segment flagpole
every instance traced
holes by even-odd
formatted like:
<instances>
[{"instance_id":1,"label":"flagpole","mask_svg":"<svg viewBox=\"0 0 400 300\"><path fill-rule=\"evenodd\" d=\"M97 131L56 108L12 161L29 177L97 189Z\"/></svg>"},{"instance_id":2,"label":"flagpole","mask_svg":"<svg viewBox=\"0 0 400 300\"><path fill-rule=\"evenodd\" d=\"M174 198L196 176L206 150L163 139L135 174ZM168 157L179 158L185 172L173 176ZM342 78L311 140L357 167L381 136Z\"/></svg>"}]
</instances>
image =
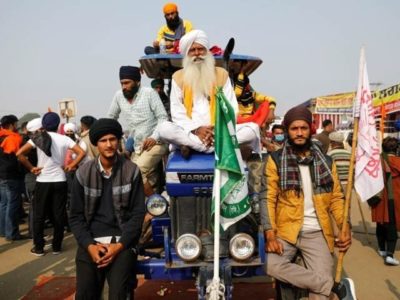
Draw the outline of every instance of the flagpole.
<instances>
[{"instance_id":1,"label":"flagpole","mask_svg":"<svg viewBox=\"0 0 400 300\"><path fill-rule=\"evenodd\" d=\"M342 235L348 228L349 224L347 221L349 213L349 209L351 196L354 184L354 179L355 159L356 155L357 141L359 122L359 117L355 117L354 121L351 156L350 162L348 181L344 206L343 221L341 231ZM336 271L335 282L339 283L341 279L341 274L343 266L343 262L344 256L346 252L339 252L339 254Z\"/></svg>"},{"instance_id":2,"label":"flagpole","mask_svg":"<svg viewBox=\"0 0 400 300\"><path fill-rule=\"evenodd\" d=\"M221 171L217 168L215 169L214 188L214 200L215 198L214 205L214 245L213 278L211 284L207 288L207 292L209 295L209 300L217 300L224 299L224 295L220 289L219 266L220 232L220 199L221 177Z\"/></svg>"},{"instance_id":3,"label":"flagpole","mask_svg":"<svg viewBox=\"0 0 400 300\"><path fill-rule=\"evenodd\" d=\"M352 143L352 147L350 163L349 170L348 183L348 187L346 190L343 217L343 221L341 231L342 236L348 229L349 224L347 223L349 212L349 208L352 191L354 187L354 176L355 164L357 145L359 126L360 110L360 103L358 103L358 97L356 100L354 112L354 121ZM364 74L365 58L364 47L362 47L361 50L359 66L359 82L357 94L356 98L359 92L360 87L362 84L363 72ZM335 282L339 283L341 279L341 272L342 274L344 256L346 252L339 252L339 255L336 269Z\"/></svg>"},{"instance_id":4,"label":"flagpole","mask_svg":"<svg viewBox=\"0 0 400 300\"><path fill-rule=\"evenodd\" d=\"M215 184L217 185L215 191L215 203L214 224L214 270L213 275L214 273L213 280L218 279L219 281L219 266L220 232L220 198L221 174L219 169L217 168L215 171Z\"/></svg>"}]
</instances>

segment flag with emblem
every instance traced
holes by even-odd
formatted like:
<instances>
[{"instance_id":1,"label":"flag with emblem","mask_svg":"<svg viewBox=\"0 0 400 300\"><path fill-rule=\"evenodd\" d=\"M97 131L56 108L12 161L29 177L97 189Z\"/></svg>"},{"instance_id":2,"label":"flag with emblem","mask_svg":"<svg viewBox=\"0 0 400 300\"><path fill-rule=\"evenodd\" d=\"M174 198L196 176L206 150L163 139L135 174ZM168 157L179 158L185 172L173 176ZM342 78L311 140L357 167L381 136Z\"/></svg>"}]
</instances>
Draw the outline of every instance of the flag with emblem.
<instances>
[{"instance_id":1,"label":"flag with emblem","mask_svg":"<svg viewBox=\"0 0 400 300\"><path fill-rule=\"evenodd\" d=\"M372 102L372 97L369 84L364 48L362 48L360 59L360 73L357 93L354 110L354 116L359 118L359 129L357 135L357 140L355 174L355 182L354 186L362 201L366 201L370 198L379 193L384 187L383 172L381 163L379 142L377 135L374 113Z\"/></svg>"},{"instance_id":2,"label":"flag with emblem","mask_svg":"<svg viewBox=\"0 0 400 300\"><path fill-rule=\"evenodd\" d=\"M216 182L218 176L214 176L212 214L214 213L216 189L220 190L220 224L224 230L250 213L251 209L248 193L247 178L244 172L244 164L241 155L236 135L236 118L234 110L224 95L221 88L218 88L216 98L216 115L214 143L215 147L215 169L220 171L220 182Z\"/></svg>"}]
</instances>

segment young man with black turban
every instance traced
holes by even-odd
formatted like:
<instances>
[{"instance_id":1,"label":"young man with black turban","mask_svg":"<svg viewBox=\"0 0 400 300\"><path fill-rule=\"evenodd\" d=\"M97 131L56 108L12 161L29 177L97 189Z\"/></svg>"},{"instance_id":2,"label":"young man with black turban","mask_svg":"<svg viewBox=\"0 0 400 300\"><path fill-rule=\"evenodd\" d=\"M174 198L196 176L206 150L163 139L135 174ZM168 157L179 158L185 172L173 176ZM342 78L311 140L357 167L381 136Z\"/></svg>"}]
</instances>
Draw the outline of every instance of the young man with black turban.
<instances>
[{"instance_id":1,"label":"young man with black turban","mask_svg":"<svg viewBox=\"0 0 400 300\"><path fill-rule=\"evenodd\" d=\"M338 177L336 167L332 160L321 152L320 148L312 142L310 132L312 121L312 114L305 106L298 106L289 110L284 117L284 124L288 139L282 149L271 153L266 162L263 173L261 200L262 204L262 222L264 227L266 241L265 250L269 253L265 271L271 276L279 280L293 285L308 290L310 299L329 299L331 293L335 293L341 299L353 299L352 281L347 278L343 279L340 285L336 286L332 278L333 270L333 253L335 241L340 251L347 251L351 244L351 235L347 220L343 220L344 198ZM346 231L335 240L330 213L339 228L346 225ZM293 258L300 251L306 267L293 263Z\"/></svg>"},{"instance_id":2,"label":"young man with black turban","mask_svg":"<svg viewBox=\"0 0 400 300\"><path fill-rule=\"evenodd\" d=\"M92 125L89 134L91 143L97 146L99 153L99 157L88 162L78 169L73 185L70 214L70 227L79 245L76 256L76 270L77 278L76 299L101 299L104 282L107 277L109 287L109 299L133 299L133 291L135 283L135 268L137 256L135 248L138 242L145 213L143 185L139 168L129 160L117 153L118 145L123 133L121 125L114 119L100 119Z\"/></svg>"},{"instance_id":3,"label":"young man with black turban","mask_svg":"<svg viewBox=\"0 0 400 300\"><path fill-rule=\"evenodd\" d=\"M141 86L141 76L139 67L129 66L121 66L119 74L122 89L116 92L108 112L108 117L117 120L121 114L125 118L130 134L134 141L134 152L131 157L132 161L138 165L141 171L147 195L153 194L152 189L156 189L158 181L157 167L168 150L167 145L161 142L159 137L158 126L168 119L167 113L159 96L152 88Z\"/></svg>"}]
</instances>

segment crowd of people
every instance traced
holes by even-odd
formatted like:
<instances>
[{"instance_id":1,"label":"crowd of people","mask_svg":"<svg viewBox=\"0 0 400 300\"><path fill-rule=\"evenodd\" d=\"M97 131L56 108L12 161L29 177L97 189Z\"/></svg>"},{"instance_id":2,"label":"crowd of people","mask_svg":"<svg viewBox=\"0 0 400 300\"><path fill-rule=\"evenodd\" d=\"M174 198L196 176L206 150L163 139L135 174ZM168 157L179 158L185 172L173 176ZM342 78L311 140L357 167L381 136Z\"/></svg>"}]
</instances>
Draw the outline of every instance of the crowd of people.
<instances>
[{"instance_id":1,"label":"crowd of people","mask_svg":"<svg viewBox=\"0 0 400 300\"><path fill-rule=\"evenodd\" d=\"M231 78L226 70L216 66L206 32L193 28L191 22L179 18L178 7L171 2L162 8L167 24L161 28L153 47L146 47L147 54L160 52L160 44L165 42L169 53L180 52L183 57L183 68L172 75L169 97L165 92L163 79L153 79L152 88L141 86L141 68L133 66L121 66L119 72L121 88L115 94L105 118L85 116L80 119L80 127L70 122L61 126L58 114L50 111L20 127L16 115L6 115L1 118L0 141L0 235L9 241L24 239L19 230L22 194L29 194L30 206L30 231L33 242L32 254L42 257L45 253L44 227L49 219L53 227L52 253L59 254L62 250L62 243L66 226L73 232L78 244L76 259L77 286L76 299L99 299L107 277L111 299L131 297L135 281L136 250L145 217L145 198L158 191L163 179L162 164L169 151L179 151L183 158L189 160L193 151L214 153L215 89L220 87L237 116L236 133L245 162L248 151L260 154L263 147L268 153L262 175L261 214L266 241L265 249L269 254L265 269L268 274L279 280L308 290L312 299L327 299L333 294L345 300L355 293L352 280L344 279L338 285L332 280L334 246L345 253L351 245L351 220L343 220L344 200L350 163L350 153L345 147L343 134L334 130L331 120L324 121L321 134L312 136L312 113L304 106L297 106L286 112L282 124L272 126L270 139L264 135L273 119L276 103L275 98L256 93L250 85L248 76L242 72ZM388 138L383 141L382 162L386 176L385 189L372 206L372 216L377 225L378 252L388 265L399 265L394 253L400 222L399 184L400 176L400 158L395 155L399 144L396 139ZM122 144L123 130L118 120L122 116L127 125L127 142ZM299 252L303 258L305 267L292 262ZM25 180L33 177L34 187L28 189ZM344 230L335 233L334 226Z\"/></svg>"}]
</instances>

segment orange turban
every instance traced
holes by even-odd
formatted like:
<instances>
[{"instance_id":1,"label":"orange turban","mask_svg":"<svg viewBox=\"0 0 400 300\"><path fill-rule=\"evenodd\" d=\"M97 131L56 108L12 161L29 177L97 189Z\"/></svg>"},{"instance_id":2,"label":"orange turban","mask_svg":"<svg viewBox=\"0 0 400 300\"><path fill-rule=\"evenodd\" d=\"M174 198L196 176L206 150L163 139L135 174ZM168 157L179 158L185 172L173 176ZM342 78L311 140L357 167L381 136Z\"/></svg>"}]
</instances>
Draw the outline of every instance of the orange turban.
<instances>
[{"instance_id":1,"label":"orange turban","mask_svg":"<svg viewBox=\"0 0 400 300\"><path fill-rule=\"evenodd\" d=\"M166 3L168 4L164 5L163 10L164 14L168 14L170 13L177 12L178 10L178 8L176 4L174 3Z\"/></svg>"}]
</instances>

